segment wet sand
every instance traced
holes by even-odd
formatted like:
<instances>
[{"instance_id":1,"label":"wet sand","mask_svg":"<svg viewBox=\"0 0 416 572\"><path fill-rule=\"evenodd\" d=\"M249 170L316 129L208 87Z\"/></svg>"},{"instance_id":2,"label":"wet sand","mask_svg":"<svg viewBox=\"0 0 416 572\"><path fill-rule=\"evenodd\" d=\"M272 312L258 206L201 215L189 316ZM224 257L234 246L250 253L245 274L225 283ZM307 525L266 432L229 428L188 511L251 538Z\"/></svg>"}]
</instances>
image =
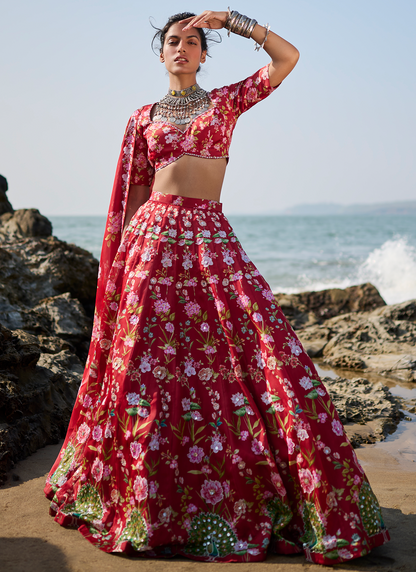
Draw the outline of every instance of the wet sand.
<instances>
[{"instance_id":1,"label":"wet sand","mask_svg":"<svg viewBox=\"0 0 416 572\"><path fill-rule=\"evenodd\" d=\"M5 572L131 572L162 572L168 566L170 571L198 571L205 572L233 570L239 572L307 572L328 568L307 563L303 556L288 557L271 555L262 563L219 564L199 563L181 558L170 560L141 560L117 555L105 554L86 541L77 531L62 528L48 515L48 502L43 495L43 488L46 475L59 452L60 445L45 447L15 467L6 484L0 491L0 571ZM400 435L395 443L363 446L356 451L383 509L383 514L392 538L391 542L375 550L366 557L332 567L336 570L384 572L416 572L416 463L402 451ZM12 481L12 474L19 475L19 481Z\"/></svg>"}]
</instances>

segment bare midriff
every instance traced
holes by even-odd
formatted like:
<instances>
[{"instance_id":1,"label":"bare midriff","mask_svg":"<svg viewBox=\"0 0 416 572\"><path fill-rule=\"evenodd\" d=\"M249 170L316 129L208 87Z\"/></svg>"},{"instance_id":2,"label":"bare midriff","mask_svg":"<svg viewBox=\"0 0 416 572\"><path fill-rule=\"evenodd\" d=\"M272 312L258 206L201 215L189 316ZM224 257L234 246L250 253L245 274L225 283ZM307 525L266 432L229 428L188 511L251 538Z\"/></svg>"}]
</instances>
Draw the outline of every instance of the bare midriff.
<instances>
[{"instance_id":1,"label":"bare midriff","mask_svg":"<svg viewBox=\"0 0 416 572\"><path fill-rule=\"evenodd\" d=\"M184 155L179 159L156 172L154 182L153 191L165 194L179 195L181 196L219 201L227 163L226 158L210 159L192 156L188 155Z\"/></svg>"}]
</instances>

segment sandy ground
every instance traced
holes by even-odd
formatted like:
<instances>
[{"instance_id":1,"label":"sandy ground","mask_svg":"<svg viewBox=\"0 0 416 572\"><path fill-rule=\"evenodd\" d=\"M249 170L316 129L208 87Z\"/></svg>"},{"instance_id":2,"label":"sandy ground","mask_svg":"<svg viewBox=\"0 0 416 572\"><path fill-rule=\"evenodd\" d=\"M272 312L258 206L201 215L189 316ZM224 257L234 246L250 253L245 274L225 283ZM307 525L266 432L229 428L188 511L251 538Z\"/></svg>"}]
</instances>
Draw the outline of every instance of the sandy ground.
<instances>
[{"instance_id":1,"label":"sandy ground","mask_svg":"<svg viewBox=\"0 0 416 572\"><path fill-rule=\"evenodd\" d=\"M171 572L183 571L210 572L214 569L223 572L232 569L238 572L305 572L326 568L308 563L302 556L287 557L270 555L265 562L252 564L218 564L198 563L180 558L167 561L159 560L140 560L117 555L105 554L87 542L77 531L61 528L48 514L48 501L42 496L45 477L60 449L58 445L45 447L16 466L12 473L20 477L19 481L11 481L11 475L5 486L0 491L0 571L5 572L132 572L161 572L168 567ZM383 509L384 517L392 538L392 542L375 550L368 556L352 562L334 566L335 570L386 572L391 571L416 572L416 463L384 449L376 444L359 448L357 452Z\"/></svg>"}]
</instances>

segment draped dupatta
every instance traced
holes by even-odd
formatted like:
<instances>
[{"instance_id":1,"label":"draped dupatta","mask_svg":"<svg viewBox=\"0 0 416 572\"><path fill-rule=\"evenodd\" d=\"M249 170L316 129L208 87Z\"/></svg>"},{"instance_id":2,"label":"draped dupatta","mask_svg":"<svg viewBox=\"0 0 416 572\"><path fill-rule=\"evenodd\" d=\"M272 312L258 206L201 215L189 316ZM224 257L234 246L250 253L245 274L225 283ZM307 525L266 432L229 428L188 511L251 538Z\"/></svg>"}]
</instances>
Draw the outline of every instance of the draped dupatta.
<instances>
[{"instance_id":1,"label":"draped dupatta","mask_svg":"<svg viewBox=\"0 0 416 572\"><path fill-rule=\"evenodd\" d=\"M95 311L95 319L99 318L104 298L105 290L109 273L120 244L125 217L127 201L130 184L135 146L135 139L141 111L139 108L130 118L126 128L117 165L114 183L109 207L101 253L98 277Z\"/></svg>"}]
</instances>

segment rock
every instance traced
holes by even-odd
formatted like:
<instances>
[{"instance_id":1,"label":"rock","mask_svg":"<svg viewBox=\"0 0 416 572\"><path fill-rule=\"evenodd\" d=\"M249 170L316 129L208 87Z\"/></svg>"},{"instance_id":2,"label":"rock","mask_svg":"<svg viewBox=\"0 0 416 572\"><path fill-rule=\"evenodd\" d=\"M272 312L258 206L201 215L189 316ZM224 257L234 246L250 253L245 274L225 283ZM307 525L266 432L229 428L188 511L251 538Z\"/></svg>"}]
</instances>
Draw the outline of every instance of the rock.
<instances>
[{"instance_id":1,"label":"rock","mask_svg":"<svg viewBox=\"0 0 416 572\"><path fill-rule=\"evenodd\" d=\"M69 341L76 345L90 339L91 333L91 324L82 306L78 300L72 298L70 292L44 299L32 310L46 317L50 325L49 330L56 336Z\"/></svg>"},{"instance_id":2,"label":"rock","mask_svg":"<svg viewBox=\"0 0 416 572\"><path fill-rule=\"evenodd\" d=\"M24 319L17 316L35 307L42 299L62 294L68 292L80 301L89 317L93 316L98 268L98 261L88 252L81 248L51 236L47 238L30 238L14 240L5 240L0 243L0 322L10 328L23 327ZM13 325L18 324L20 319L21 325Z\"/></svg>"},{"instance_id":3,"label":"rock","mask_svg":"<svg viewBox=\"0 0 416 572\"><path fill-rule=\"evenodd\" d=\"M393 305L383 312L377 311L364 315L360 319L351 321L349 326L336 333L332 329L333 335L322 350L325 362L333 367L344 367L352 369L359 369L377 373L402 380L411 381L416 381L416 321L393 319L387 316L412 316L412 310L414 300L405 304Z\"/></svg>"},{"instance_id":4,"label":"rock","mask_svg":"<svg viewBox=\"0 0 416 572\"><path fill-rule=\"evenodd\" d=\"M380 382L374 384L365 378L358 378L352 379L323 377L322 380L328 391L348 435L354 447L364 443L373 443L377 441L384 440L386 436L395 430L403 415L400 411L401 404L399 399L391 395L387 387Z\"/></svg>"},{"instance_id":5,"label":"rock","mask_svg":"<svg viewBox=\"0 0 416 572\"><path fill-rule=\"evenodd\" d=\"M66 349L54 354L41 352L44 339L40 343L37 337L23 331L12 332L0 325L0 484L4 481L5 475L17 461L34 452L39 448L49 444L56 443L65 435L72 409L82 377L83 366L78 357Z\"/></svg>"},{"instance_id":6,"label":"rock","mask_svg":"<svg viewBox=\"0 0 416 572\"><path fill-rule=\"evenodd\" d=\"M0 215L3 215L5 213L14 213L13 208L9 201L8 200L6 194L8 189L8 185L7 180L4 176L0 175Z\"/></svg>"},{"instance_id":7,"label":"rock","mask_svg":"<svg viewBox=\"0 0 416 572\"><path fill-rule=\"evenodd\" d=\"M0 216L0 235L11 238L51 236L52 232L52 223L36 209L31 209L22 209L16 210L13 214L7 213Z\"/></svg>"},{"instance_id":8,"label":"rock","mask_svg":"<svg viewBox=\"0 0 416 572\"><path fill-rule=\"evenodd\" d=\"M386 305L376 288L370 283L354 286L343 289L334 288L315 292L304 292L297 294L276 294L275 298L294 329L300 329L315 324L321 324L326 320L332 317L353 312L367 312Z\"/></svg>"},{"instance_id":9,"label":"rock","mask_svg":"<svg viewBox=\"0 0 416 572\"><path fill-rule=\"evenodd\" d=\"M87 355L90 339L95 299L98 262L89 252L51 236L52 224L35 209L13 210L5 197L8 182L0 178L0 263L0 482L13 464L46 444L58 442L65 434L83 372L83 362Z\"/></svg>"}]
</instances>

